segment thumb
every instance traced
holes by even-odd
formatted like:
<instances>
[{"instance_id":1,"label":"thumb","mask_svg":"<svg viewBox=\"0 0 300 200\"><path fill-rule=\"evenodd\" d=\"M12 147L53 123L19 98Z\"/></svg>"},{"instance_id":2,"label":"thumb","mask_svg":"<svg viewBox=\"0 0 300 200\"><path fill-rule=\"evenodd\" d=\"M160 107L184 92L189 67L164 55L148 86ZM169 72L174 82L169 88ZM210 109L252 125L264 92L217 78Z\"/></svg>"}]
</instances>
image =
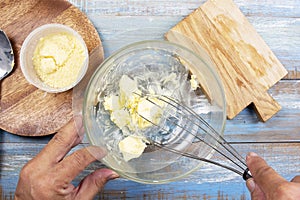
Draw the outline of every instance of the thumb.
<instances>
[{"instance_id":1,"label":"thumb","mask_svg":"<svg viewBox=\"0 0 300 200\"><path fill-rule=\"evenodd\" d=\"M282 177L273 169L266 163L266 161L254 153L249 153L246 158L247 165L255 181L255 185L260 188L263 193L267 195L269 194L273 194L275 189L281 184L287 181Z\"/></svg>"},{"instance_id":2,"label":"thumb","mask_svg":"<svg viewBox=\"0 0 300 200\"><path fill-rule=\"evenodd\" d=\"M265 199L265 195L264 194L257 184L254 182L253 178L251 178L246 181L246 185L248 189L251 194L251 199L254 200L263 200Z\"/></svg>"},{"instance_id":3,"label":"thumb","mask_svg":"<svg viewBox=\"0 0 300 200\"><path fill-rule=\"evenodd\" d=\"M83 200L93 199L96 194L103 189L104 185L110 180L112 180L118 178L119 176L117 173L109 169L103 168L104 169L99 169L97 170L85 177L77 188L78 189L75 200L76 199L81 200L85 199Z\"/></svg>"}]
</instances>

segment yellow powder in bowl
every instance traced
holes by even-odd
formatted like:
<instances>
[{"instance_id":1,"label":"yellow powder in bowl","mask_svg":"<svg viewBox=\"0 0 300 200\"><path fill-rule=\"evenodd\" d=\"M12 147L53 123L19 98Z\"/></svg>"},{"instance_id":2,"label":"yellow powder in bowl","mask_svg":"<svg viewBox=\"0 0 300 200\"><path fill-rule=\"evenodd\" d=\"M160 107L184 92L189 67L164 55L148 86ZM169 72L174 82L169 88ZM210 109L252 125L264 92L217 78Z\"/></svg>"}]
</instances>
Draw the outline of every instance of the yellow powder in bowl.
<instances>
[{"instance_id":1,"label":"yellow powder in bowl","mask_svg":"<svg viewBox=\"0 0 300 200\"><path fill-rule=\"evenodd\" d=\"M86 58L84 52L84 47L82 43L74 36L68 33L59 33L57 34L51 34L40 39L38 43L34 52L33 59L33 64L38 76L43 82L51 87L56 88L62 88L66 87L70 85L76 81Z\"/></svg>"}]
</instances>

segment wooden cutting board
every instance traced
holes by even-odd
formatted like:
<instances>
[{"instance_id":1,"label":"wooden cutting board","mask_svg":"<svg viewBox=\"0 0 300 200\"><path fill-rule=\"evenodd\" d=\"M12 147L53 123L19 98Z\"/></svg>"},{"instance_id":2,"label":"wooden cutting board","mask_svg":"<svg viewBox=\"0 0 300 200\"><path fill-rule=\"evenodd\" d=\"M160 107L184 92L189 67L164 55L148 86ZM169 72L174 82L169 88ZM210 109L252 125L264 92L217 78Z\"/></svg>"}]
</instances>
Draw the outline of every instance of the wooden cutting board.
<instances>
[{"instance_id":1,"label":"wooden cutting board","mask_svg":"<svg viewBox=\"0 0 300 200\"><path fill-rule=\"evenodd\" d=\"M248 105L253 104L258 116L262 121L266 121L279 111L281 107L266 91L287 74L286 70L267 45L232 0L209 0L193 12L165 34L166 39L173 42L178 43L191 49L196 52L200 53L201 47L205 49L214 64L221 79L224 87L227 105L227 118L232 119Z\"/></svg>"},{"instance_id":2,"label":"wooden cutting board","mask_svg":"<svg viewBox=\"0 0 300 200\"><path fill-rule=\"evenodd\" d=\"M55 94L46 93L29 84L25 79L20 69L19 56L21 45L30 32L42 25L49 23L60 23L71 27L77 31L83 38L88 48L90 59L89 70L103 61L103 50L100 38L94 26L84 14L70 3L63 0L48 1L44 0L6 1L1 0L0 3L0 28L6 32L12 43L15 56L15 66L13 72L1 82L1 93L0 98L1 102L0 121L0 128L15 134L27 136L38 136L47 135L55 132L67 123L73 117L72 108L72 90L63 93Z\"/></svg>"}]
</instances>

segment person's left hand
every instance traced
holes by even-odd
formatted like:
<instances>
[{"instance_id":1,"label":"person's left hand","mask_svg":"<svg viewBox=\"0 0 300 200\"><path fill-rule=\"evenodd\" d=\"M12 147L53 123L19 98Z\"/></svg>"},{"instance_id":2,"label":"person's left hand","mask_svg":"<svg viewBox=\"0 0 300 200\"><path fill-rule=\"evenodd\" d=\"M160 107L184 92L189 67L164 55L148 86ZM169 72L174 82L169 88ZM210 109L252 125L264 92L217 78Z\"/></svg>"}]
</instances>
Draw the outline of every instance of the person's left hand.
<instances>
[{"instance_id":1,"label":"person's left hand","mask_svg":"<svg viewBox=\"0 0 300 200\"><path fill-rule=\"evenodd\" d=\"M25 165L21 171L15 195L15 200L26 199L60 200L71 199L83 200L91 199L102 189L107 181L118 177L118 174L109 169L98 169L84 178L76 188L71 182L72 180L91 163L105 156L106 152L98 147L91 146L80 149L70 155L66 156L69 151L80 142L83 136L82 117L76 117L72 120L56 134L39 154ZM75 119L80 128L78 133L76 128Z\"/></svg>"}]
</instances>

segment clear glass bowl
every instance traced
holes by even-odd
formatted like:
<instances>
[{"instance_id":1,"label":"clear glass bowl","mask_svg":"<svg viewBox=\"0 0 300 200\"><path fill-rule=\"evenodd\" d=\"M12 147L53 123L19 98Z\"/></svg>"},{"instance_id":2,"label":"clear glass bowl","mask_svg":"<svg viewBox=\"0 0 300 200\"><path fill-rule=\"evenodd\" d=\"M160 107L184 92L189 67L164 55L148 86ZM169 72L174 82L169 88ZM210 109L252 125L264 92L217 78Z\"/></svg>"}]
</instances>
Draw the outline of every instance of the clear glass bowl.
<instances>
[{"instance_id":1,"label":"clear glass bowl","mask_svg":"<svg viewBox=\"0 0 300 200\"><path fill-rule=\"evenodd\" d=\"M152 146L147 147L141 156L126 162L119 150L118 144L124 137L123 132L111 121L109 112L104 109L103 104L103 98L108 95L114 94L118 91L120 78L124 75L135 78L144 91L151 90L158 94L165 94L177 99L190 107L198 114L202 117L218 132L223 135L224 128L226 117L225 106L225 99L221 82L215 71L207 54L203 51L200 57L184 47L165 41L144 41L129 45L121 49L109 57L100 65L91 78L85 92L83 108L83 112L84 124L87 135L91 144L104 148L109 153L100 162L115 170L122 176L131 180L138 182L154 184L171 182L185 177L192 172L198 169L203 163L200 161L185 157L163 149ZM159 128L150 128L151 140L163 140L177 145L176 148L199 156L208 159L213 155L214 150L198 141L190 134L185 131L174 132L166 135L161 135ZM201 89L192 90L190 81L191 73L197 76ZM166 80L171 73L176 74L176 82L167 82L158 80Z\"/></svg>"}]
</instances>

